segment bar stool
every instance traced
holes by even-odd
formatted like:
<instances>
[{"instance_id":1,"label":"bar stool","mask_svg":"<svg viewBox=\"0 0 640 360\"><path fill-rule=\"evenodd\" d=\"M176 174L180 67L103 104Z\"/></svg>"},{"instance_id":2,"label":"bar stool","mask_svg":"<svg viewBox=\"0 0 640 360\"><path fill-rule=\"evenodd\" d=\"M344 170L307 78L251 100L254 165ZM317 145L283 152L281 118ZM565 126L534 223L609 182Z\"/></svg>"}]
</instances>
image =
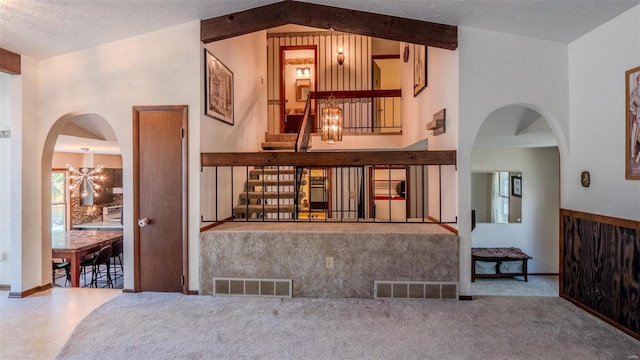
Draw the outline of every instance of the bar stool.
<instances>
[{"instance_id":1,"label":"bar stool","mask_svg":"<svg viewBox=\"0 0 640 360\"><path fill-rule=\"evenodd\" d=\"M106 246L101 248L96 256L90 259L86 260L81 263L81 266L92 266L92 277L90 287L98 287L97 283L101 265L106 265L107 286L113 289L113 283L111 278L110 265L110 261L112 253L112 246Z\"/></svg>"},{"instance_id":2,"label":"bar stool","mask_svg":"<svg viewBox=\"0 0 640 360\"><path fill-rule=\"evenodd\" d=\"M64 269L66 274L65 279L65 285L66 287L67 283L71 283L70 267L70 263L65 261L59 262L53 261L52 259L52 280L55 284L56 277L55 276L56 270L63 269Z\"/></svg>"}]
</instances>

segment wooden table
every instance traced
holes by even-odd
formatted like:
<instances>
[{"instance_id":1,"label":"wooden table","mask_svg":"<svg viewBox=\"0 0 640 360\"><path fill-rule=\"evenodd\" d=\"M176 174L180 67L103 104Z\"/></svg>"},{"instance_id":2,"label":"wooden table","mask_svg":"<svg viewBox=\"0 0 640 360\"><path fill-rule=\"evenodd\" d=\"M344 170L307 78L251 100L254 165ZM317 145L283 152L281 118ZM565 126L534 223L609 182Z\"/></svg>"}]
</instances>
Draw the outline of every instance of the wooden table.
<instances>
[{"instance_id":1,"label":"wooden table","mask_svg":"<svg viewBox=\"0 0 640 360\"><path fill-rule=\"evenodd\" d=\"M97 251L103 247L114 243L123 239L123 235L122 231L96 231L74 230L69 230L62 232L52 233L51 237L52 245L52 257L69 259L71 270L71 287L79 287L80 269L80 264L82 257Z\"/></svg>"}]
</instances>

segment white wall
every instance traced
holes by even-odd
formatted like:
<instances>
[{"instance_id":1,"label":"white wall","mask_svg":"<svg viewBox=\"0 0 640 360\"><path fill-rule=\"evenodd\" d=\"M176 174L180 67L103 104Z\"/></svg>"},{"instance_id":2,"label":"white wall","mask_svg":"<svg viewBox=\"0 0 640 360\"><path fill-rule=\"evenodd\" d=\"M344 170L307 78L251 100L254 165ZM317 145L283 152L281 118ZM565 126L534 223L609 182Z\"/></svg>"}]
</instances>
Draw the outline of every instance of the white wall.
<instances>
[{"instance_id":1,"label":"white wall","mask_svg":"<svg viewBox=\"0 0 640 360\"><path fill-rule=\"evenodd\" d=\"M11 138L11 157L8 169L10 178L10 227L11 247L8 256L10 266L11 292L19 292L42 285L41 279L46 274L51 274L49 265L46 271L43 267L44 261L41 257L43 242L41 235L42 225L40 221L41 194L38 190L41 185L39 166L40 154L37 135L39 127L37 116L39 105L37 100L38 90L38 76L39 72L36 61L26 56L21 56L21 76L12 77L11 83L11 114L10 118Z\"/></svg>"},{"instance_id":2,"label":"white wall","mask_svg":"<svg viewBox=\"0 0 640 360\"><path fill-rule=\"evenodd\" d=\"M429 47L427 49L427 88L414 98L413 83L413 67L414 47L410 44L410 60L402 65L402 108L403 130L403 146L409 146L428 137L429 150L455 150L458 142L458 129L459 115L458 104L459 100L458 95L459 50L454 51ZM442 109L446 109L446 133L438 136L432 136L430 130L426 130L426 123L433 121L433 115Z\"/></svg>"},{"instance_id":3,"label":"white wall","mask_svg":"<svg viewBox=\"0 0 640 360\"><path fill-rule=\"evenodd\" d=\"M569 113L568 80L568 59L567 48L564 44L463 27L459 27L459 88L458 177L459 205L458 220L460 243L460 294L470 296L471 200L471 157L473 145L480 126L491 112L506 105L515 104L525 105L535 110L547 119L557 139L561 161L565 159L568 153L567 138Z\"/></svg>"},{"instance_id":4,"label":"white wall","mask_svg":"<svg viewBox=\"0 0 640 360\"><path fill-rule=\"evenodd\" d=\"M197 290L197 242L199 230L200 115L203 111L201 96L203 84L203 55L199 39L200 27L199 20L189 23L88 49L40 61L40 84L38 120L40 124L40 142L34 147L39 153L44 153L42 165L38 156L38 171L45 179L51 167L52 147L65 120L57 121L65 115L74 112L99 114L111 125L115 132L122 152L124 185L125 213L133 214L132 207L133 183L132 107L136 105L167 105L188 104L189 168L189 240L190 256L189 287ZM128 218L124 224L124 255L125 275L124 288L133 289L133 218ZM36 208L23 210L26 215L47 224L46 214L40 214L43 206L49 201L48 184L42 186L43 199ZM24 261L23 268L29 269L32 265ZM35 234L49 242L47 235Z\"/></svg>"},{"instance_id":5,"label":"white wall","mask_svg":"<svg viewBox=\"0 0 640 360\"><path fill-rule=\"evenodd\" d=\"M265 141L265 135L267 127L267 83L266 74L267 60L265 54L266 30L207 44L206 48L229 68L234 74L235 89L234 94L234 127L207 116L201 115L200 142L200 152L255 152L260 150L260 144ZM205 220L215 220L215 171L211 168L207 168L198 176L201 181L201 196L198 214L202 214ZM219 221L231 215L231 205L237 203L239 193L243 187L243 180L234 184L234 195L230 198L226 195L231 193L231 185L225 171L218 174L220 180L218 205ZM191 267L198 262L190 259ZM241 170L235 169L235 175Z\"/></svg>"},{"instance_id":6,"label":"white wall","mask_svg":"<svg viewBox=\"0 0 640 360\"><path fill-rule=\"evenodd\" d=\"M580 38L569 45L569 70L571 149L568 161L563 161L563 183L562 206L568 209L640 221L640 180L625 180L625 142L626 114L628 110L625 106L625 71L640 65L640 5L639 5ZM591 173L591 185L587 189L580 186L580 173L585 170Z\"/></svg>"},{"instance_id":7,"label":"white wall","mask_svg":"<svg viewBox=\"0 0 640 360\"><path fill-rule=\"evenodd\" d=\"M494 148L490 149L474 147L472 157L472 172L490 172L499 171L522 172L522 222L506 224L478 223L471 234L472 247L518 247L534 258L529 261L528 272L539 273L557 273L558 269L560 188L559 175L559 154L557 148Z\"/></svg>"},{"instance_id":8,"label":"white wall","mask_svg":"<svg viewBox=\"0 0 640 360\"><path fill-rule=\"evenodd\" d=\"M0 256L7 256L6 261L0 261L0 285L9 285L11 277L10 265L8 256L11 254L11 232L10 224L12 208L10 198L11 178L8 171L11 167L11 138L4 138L0 140L0 247ZM10 130L11 121L12 79L17 77L0 72L0 130Z\"/></svg>"}]
</instances>

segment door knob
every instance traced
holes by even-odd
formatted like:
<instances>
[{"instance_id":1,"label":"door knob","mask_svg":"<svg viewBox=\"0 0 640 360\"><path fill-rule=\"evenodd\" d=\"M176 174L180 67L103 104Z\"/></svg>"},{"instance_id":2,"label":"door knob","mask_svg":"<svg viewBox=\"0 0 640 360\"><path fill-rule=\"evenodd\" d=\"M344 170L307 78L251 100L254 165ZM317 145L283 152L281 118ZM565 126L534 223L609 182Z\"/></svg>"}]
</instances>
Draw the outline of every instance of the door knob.
<instances>
[{"instance_id":1,"label":"door knob","mask_svg":"<svg viewBox=\"0 0 640 360\"><path fill-rule=\"evenodd\" d=\"M139 227L143 227L150 223L150 220L147 218L142 218L144 219L139 219L138 222Z\"/></svg>"}]
</instances>

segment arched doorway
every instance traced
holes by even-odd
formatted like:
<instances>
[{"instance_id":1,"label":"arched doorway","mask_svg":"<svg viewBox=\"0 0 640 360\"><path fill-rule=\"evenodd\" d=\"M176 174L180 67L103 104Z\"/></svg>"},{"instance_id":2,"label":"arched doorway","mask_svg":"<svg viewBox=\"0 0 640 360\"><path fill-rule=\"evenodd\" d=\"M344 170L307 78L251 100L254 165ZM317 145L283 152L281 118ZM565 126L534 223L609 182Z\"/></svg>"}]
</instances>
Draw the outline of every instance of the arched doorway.
<instances>
[{"instance_id":1,"label":"arched doorway","mask_svg":"<svg viewBox=\"0 0 640 360\"><path fill-rule=\"evenodd\" d=\"M475 226L471 234L472 248L519 248L530 257L527 272L542 276L528 277L528 283L520 276L493 279L493 274L522 272L523 262L498 263L490 261L475 261L475 272L489 278L476 279L472 286L472 295L503 295L558 296L558 250L560 194L560 154L556 138L548 120L539 112L528 106L520 105L508 105L492 111L481 125L475 140L471 158L471 198L472 212L475 216Z\"/></svg>"},{"instance_id":2,"label":"arched doorway","mask_svg":"<svg viewBox=\"0 0 640 360\"><path fill-rule=\"evenodd\" d=\"M124 201L122 174L122 156L115 132L107 120L98 114L92 113L69 113L56 120L49 131L43 148L42 165L42 212L43 224L51 224L43 227L43 244L51 245L53 238L61 237L65 232L85 230L112 231L123 231L122 213ZM70 175L83 173L83 168L90 172L101 167L99 174L102 178L90 184L88 181L74 191L72 185L68 179ZM120 255L116 260L121 262L113 270L119 269L112 286L124 288L124 272ZM70 286L65 276L57 276L53 270L53 286ZM51 246L43 246L43 266L47 266L52 255ZM90 280L81 276L79 286L85 286Z\"/></svg>"}]
</instances>

